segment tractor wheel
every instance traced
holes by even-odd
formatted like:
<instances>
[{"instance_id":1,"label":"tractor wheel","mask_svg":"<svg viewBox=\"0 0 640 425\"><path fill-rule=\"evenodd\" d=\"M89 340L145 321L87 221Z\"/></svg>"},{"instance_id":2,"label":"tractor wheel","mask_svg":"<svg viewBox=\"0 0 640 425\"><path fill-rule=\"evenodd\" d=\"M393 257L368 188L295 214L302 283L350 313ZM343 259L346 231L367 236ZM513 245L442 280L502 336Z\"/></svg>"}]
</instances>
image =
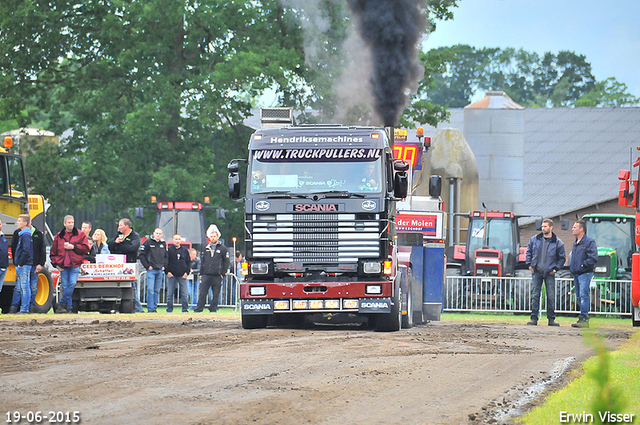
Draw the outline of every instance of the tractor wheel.
<instances>
[{"instance_id":1,"label":"tractor wheel","mask_svg":"<svg viewBox=\"0 0 640 425\"><path fill-rule=\"evenodd\" d=\"M51 308L53 304L55 290L53 283L53 279L49 270L45 268L43 268L38 276L37 285L37 292L35 298L35 304L32 309L36 313L47 313Z\"/></svg>"}]
</instances>

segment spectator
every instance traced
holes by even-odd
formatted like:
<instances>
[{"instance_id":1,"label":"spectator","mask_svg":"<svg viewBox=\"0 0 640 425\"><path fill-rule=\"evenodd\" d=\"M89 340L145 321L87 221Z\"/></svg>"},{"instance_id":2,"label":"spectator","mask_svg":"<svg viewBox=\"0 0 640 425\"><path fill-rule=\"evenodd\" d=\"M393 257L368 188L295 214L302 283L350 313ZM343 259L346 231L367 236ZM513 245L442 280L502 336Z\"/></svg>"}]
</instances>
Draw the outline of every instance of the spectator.
<instances>
[{"instance_id":1,"label":"spectator","mask_svg":"<svg viewBox=\"0 0 640 425\"><path fill-rule=\"evenodd\" d=\"M167 273L167 312L173 312L173 300L177 282L179 285L179 290L180 300L182 308L182 312L188 312L188 293L187 278L191 269L190 267L191 263L190 254L186 246L181 246L181 236L177 234L173 236L173 244L168 246L168 264L166 269Z\"/></svg>"},{"instance_id":2,"label":"spectator","mask_svg":"<svg viewBox=\"0 0 640 425\"><path fill-rule=\"evenodd\" d=\"M85 233L90 249L93 245L93 242L90 234L92 229L92 225L89 221L84 221L81 226L81 230ZM95 255L94 257L92 262L90 258L91 252L90 252L85 256L85 260L95 263Z\"/></svg>"},{"instance_id":3,"label":"spectator","mask_svg":"<svg viewBox=\"0 0 640 425\"><path fill-rule=\"evenodd\" d=\"M92 238L94 242L91 247L89 254L84 258L88 258L91 263L96 263L96 256L99 254L111 254L107 245L107 238L105 232L101 229L96 229L93 234Z\"/></svg>"},{"instance_id":4,"label":"spectator","mask_svg":"<svg viewBox=\"0 0 640 425\"><path fill-rule=\"evenodd\" d=\"M3 286L6 273L9 264L8 253L8 241L5 234L2 231L2 222L0 219L0 292Z\"/></svg>"},{"instance_id":5,"label":"spectator","mask_svg":"<svg viewBox=\"0 0 640 425\"><path fill-rule=\"evenodd\" d=\"M139 258L143 266L147 272L146 280L147 284L147 313L156 313L159 300L159 293L162 286L163 275L166 267L168 258L166 242L162 238L163 232L161 228L156 228L151 238L146 240L142 245L140 249Z\"/></svg>"},{"instance_id":6,"label":"spectator","mask_svg":"<svg viewBox=\"0 0 640 425\"><path fill-rule=\"evenodd\" d=\"M239 282L243 280L242 267L243 260L244 260L241 252L240 251L236 251L235 256L235 268L234 272Z\"/></svg>"},{"instance_id":7,"label":"spectator","mask_svg":"<svg viewBox=\"0 0 640 425\"><path fill-rule=\"evenodd\" d=\"M119 221L118 228L118 235L115 240L108 243L108 247L111 253L125 255L127 263L136 263L141 241L139 234L132 229L130 219L124 218ZM144 311L140 302L137 290L137 282L135 279L132 284L134 295L134 312L142 312Z\"/></svg>"},{"instance_id":8,"label":"spectator","mask_svg":"<svg viewBox=\"0 0 640 425\"><path fill-rule=\"evenodd\" d=\"M197 301L197 297L199 286L200 263L200 259L197 250L194 248L189 249L190 261L191 276L192 278L189 282L189 289L190 299L193 306L195 308Z\"/></svg>"},{"instance_id":9,"label":"spectator","mask_svg":"<svg viewBox=\"0 0 640 425\"><path fill-rule=\"evenodd\" d=\"M544 282L546 288L547 306L547 317L549 326L559 326L555 319L555 273L562 268L566 260L564 244L560 238L553 232L553 221L549 219L545 219L542 224L541 233L532 237L529 242L526 254L526 263L532 273L532 297L531 301L532 307L531 320L526 324L531 325L537 325L540 305L540 299L542 284Z\"/></svg>"},{"instance_id":10,"label":"spectator","mask_svg":"<svg viewBox=\"0 0 640 425\"><path fill-rule=\"evenodd\" d=\"M207 235L211 241L206 246L201 255L201 275L197 306L195 312L202 312L204 308L209 288L212 288L213 292L209 308L210 312L216 312L218 307L218 301L220 293L223 276L229 268L230 259L227 248L218 242L221 235L216 225L211 225L207 230Z\"/></svg>"},{"instance_id":11,"label":"spectator","mask_svg":"<svg viewBox=\"0 0 640 425\"><path fill-rule=\"evenodd\" d=\"M589 288L591 279L598 259L598 255L596 243L593 239L585 234L586 226L584 221L580 220L575 222L572 228L572 234L576 237L571 254L570 266L570 270L574 277L574 284L580 312L579 317L577 322L572 324L571 327L585 328L589 328L589 317L588 315L590 303L589 296Z\"/></svg>"},{"instance_id":12,"label":"spectator","mask_svg":"<svg viewBox=\"0 0 640 425\"><path fill-rule=\"evenodd\" d=\"M44 234L33 226L31 226L32 236L33 259L33 263L30 274L30 289L31 293L30 306L30 312L35 312L36 303L35 299L37 294L38 282L38 278L40 273L44 267L46 262L46 247ZM20 298L21 294L17 291L14 290L14 298ZM17 305L19 301L15 303Z\"/></svg>"},{"instance_id":13,"label":"spectator","mask_svg":"<svg viewBox=\"0 0 640 425\"><path fill-rule=\"evenodd\" d=\"M60 271L60 282L62 289L62 295L60 301L54 310L55 313L70 313L74 312L72 308L72 296L80 271L80 267L84 260L84 256L89 252L90 247L85 233L77 229L74 225L74 218L71 214L64 217L64 227L55 237L50 252L51 264Z\"/></svg>"},{"instance_id":14,"label":"spectator","mask_svg":"<svg viewBox=\"0 0 640 425\"><path fill-rule=\"evenodd\" d=\"M30 285L30 273L33 262L32 234L30 226L30 216L27 214L20 214L16 222L18 229L18 236L15 250L13 250L13 258L16 269L16 287L18 287L21 295L19 314L30 313L31 290Z\"/></svg>"}]
</instances>

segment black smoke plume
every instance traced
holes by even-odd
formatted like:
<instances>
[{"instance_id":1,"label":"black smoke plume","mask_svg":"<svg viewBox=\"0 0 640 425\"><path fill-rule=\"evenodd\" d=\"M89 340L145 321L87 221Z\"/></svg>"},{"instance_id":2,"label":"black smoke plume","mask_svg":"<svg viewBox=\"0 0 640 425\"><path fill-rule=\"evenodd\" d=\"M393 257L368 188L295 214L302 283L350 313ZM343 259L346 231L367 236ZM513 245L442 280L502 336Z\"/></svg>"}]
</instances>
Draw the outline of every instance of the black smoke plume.
<instances>
[{"instance_id":1,"label":"black smoke plume","mask_svg":"<svg viewBox=\"0 0 640 425\"><path fill-rule=\"evenodd\" d=\"M416 89L419 81L423 76L424 70L418 60L419 42L426 29L426 18L424 12L426 0L348 0L349 7L356 16L358 30L365 43L370 47L373 70L371 80L374 92L376 113L381 117L385 126L397 126L402 111L408 102L409 91Z\"/></svg>"}]
</instances>

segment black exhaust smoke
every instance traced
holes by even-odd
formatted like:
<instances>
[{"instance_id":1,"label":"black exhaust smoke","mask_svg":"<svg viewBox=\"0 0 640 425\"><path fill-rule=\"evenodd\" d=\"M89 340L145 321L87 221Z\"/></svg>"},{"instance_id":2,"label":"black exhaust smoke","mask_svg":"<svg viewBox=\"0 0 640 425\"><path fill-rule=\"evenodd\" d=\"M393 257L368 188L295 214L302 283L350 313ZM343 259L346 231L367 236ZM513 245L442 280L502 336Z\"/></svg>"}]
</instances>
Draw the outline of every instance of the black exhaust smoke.
<instances>
[{"instance_id":1,"label":"black exhaust smoke","mask_svg":"<svg viewBox=\"0 0 640 425\"><path fill-rule=\"evenodd\" d=\"M417 90L417 84L423 76L424 70L418 60L419 41L426 28L426 20L424 12L427 0L347 0L350 8L357 18L357 27L362 38L371 50L373 70L371 79L375 100L375 111L383 121L384 126L397 126L402 112L408 101L409 92Z\"/></svg>"}]
</instances>

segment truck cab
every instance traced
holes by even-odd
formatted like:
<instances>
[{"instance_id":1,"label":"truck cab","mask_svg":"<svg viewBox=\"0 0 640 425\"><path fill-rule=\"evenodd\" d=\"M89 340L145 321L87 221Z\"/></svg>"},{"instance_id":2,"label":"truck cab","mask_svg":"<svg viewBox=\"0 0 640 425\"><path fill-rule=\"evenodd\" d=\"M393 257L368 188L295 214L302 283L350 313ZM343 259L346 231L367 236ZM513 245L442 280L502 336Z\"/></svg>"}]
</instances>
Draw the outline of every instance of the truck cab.
<instances>
[{"instance_id":1,"label":"truck cab","mask_svg":"<svg viewBox=\"0 0 640 425\"><path fill-rule=\"evenodd\" d=\"M242 322L245 328L265 327L269 318L274 316L342 313L364 315L378 330L398 330L400 325L399 292L394 222L396 197L406 196L406 163L394 164L389 137L384 128L331 125L287 125L257 130L251 137L247 165L247 182L245 198L245 237L246 263L242 264L245 278L240 287ZM239 160L232 160L229 165L229 189L231 198L240 198Z\"/></svg>"}]
</instances>

